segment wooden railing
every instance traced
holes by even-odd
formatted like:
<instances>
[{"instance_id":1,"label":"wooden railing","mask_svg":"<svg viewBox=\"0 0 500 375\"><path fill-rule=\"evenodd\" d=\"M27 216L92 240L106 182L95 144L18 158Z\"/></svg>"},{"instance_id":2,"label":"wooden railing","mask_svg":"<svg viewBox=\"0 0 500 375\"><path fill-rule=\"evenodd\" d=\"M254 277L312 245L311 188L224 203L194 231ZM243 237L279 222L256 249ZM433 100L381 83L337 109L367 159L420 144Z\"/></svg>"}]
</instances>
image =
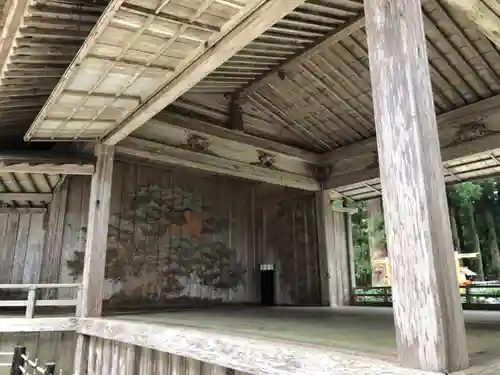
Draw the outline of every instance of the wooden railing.
<instances>
[{"instance_id":1,"label":"wooden railing","mask_svg":"<svg viewBox=\"0 0 500 375\"><path fill-rule=\"evenodd\" d=\"M461 297L464 308L483 309L489 309L496 310L500 309L500 284L484 283L481 285L469 285L460 288ZM392 305L392 291L390 287L367 287L363 288L359 287L354 289L353 301L353 305L381 306L388 306ZM490 299L499 301L497 303L489 303Z\"/></svg>"},{"instance_id":2,"label":"wooden railing","mask_svg":"<svg viewBox=\"0 0 500 375\"><path fill-rule=\"evenodd\" d=\"M4 290L28 291L27 299L23 300L0 300L0 307L25 307L25 314L26 318L33 318L35 313L35 307L68 307L75 306L78 312L79 306L79 302L81 299L81 292L82 284L0 284L0 290L6 291ZM37 291L44 289L77 289L77 297L74 299L37 299Z\"/></svg>"}]
</instances>

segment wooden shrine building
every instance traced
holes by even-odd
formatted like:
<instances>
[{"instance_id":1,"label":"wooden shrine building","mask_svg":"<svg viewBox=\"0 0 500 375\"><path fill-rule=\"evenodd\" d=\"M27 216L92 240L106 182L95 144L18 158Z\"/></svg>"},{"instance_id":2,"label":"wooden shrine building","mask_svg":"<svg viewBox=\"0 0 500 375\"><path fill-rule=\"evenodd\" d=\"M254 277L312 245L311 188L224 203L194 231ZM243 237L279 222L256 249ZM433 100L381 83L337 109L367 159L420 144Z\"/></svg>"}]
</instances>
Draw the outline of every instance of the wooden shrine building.
<instances>
[{"instance_id":1,"label":"wooden shrine building","mask_svg":"<svg viewBox=\"0 0 500 375\"><path fill-rule=\"evenodd\" d=\"M499 0L291 0L0 0L0 276L0 353L21 342L45 360L55 360L64 374L114 375L289 374L498 374L500 367L500 314L464 314L461 306L444 184L500 173L500 4ZM393 310L351 307L353 271L350 208L332 205L331 199L360 200L381 195L383 199L391 266Z\"/></svg>"}]
</instances>

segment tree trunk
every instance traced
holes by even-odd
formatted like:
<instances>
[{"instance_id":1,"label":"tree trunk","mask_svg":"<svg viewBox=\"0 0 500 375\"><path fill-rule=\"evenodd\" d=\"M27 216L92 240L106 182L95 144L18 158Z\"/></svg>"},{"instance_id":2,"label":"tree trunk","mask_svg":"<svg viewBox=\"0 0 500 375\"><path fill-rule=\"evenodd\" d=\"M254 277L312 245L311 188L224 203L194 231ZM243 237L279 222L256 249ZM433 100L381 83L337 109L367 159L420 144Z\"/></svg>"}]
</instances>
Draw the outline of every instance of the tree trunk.
<instances>
[{"instance_id":1,"label":"tree trunk","mask_svg":"<svg viewBox=\"0 0 500 375\"><path fill-rule=\"evenodd\" d=\"M478 253L478 256L475 260L476 268L476 272L480 280L484 280L484 270L482 256L479 236L477 232L475 217L474 207L473 203L468 203L467 205L470 223L470 227L473 241L473 245L474 253Z\"/></svg>"},{"instance_id":2,"label":"tree trunk","mask_svg":"<svg viewBox=\"0 0 500 375\"><path fill-rule=\"evenodd\" d=\"M459 253L461 252L461 244L457 220L457 211L455 207L450 203L449 207L449 211L450 221L452 233L454 248L455 251Z\"/></svg>"},{"instance_id":3,"label":"tree trunk","mask_svg":"<svg viewBox=\"0 0 500 375\"><path fill-rule=\"evenodd\" d=\"M383 222L382 199L380 198L370 199L367 203L368 219L368 228L370 257L372 273L371 278L371 285L374 287L382 286L386 285L386 266L383 264L377 263L377 261L384 260L387 256L387 250L384 241L385 234L383 231L383 226L380 224Z\"/></svg>"},{"instance_id":4,"label":"tree trunk","mask_svg":"<svg viewBox=\"0 0 500 375\"><path fill-rule=\"evenodd\" d=\"M459 251L462 252L465 246L464 230L461 215L461 211L460 207L455 206L454 209L454 215L457 227L457 233L459 241Z\"/></svg>"},{"instance_id":5,"label":"tree trunk","mask_svg":"<svg viewBox=\"0 0 500 375\"><path fill-rule=\"evenodd\" d=\"M487 224L490 245L491 261L491 265L492 273L496 279L500 279L500 252L497 235L495 227L494 218L493 214L489 208L485 208L485 212L484 212L486 224Z\"/></svg>"}]
</instances>

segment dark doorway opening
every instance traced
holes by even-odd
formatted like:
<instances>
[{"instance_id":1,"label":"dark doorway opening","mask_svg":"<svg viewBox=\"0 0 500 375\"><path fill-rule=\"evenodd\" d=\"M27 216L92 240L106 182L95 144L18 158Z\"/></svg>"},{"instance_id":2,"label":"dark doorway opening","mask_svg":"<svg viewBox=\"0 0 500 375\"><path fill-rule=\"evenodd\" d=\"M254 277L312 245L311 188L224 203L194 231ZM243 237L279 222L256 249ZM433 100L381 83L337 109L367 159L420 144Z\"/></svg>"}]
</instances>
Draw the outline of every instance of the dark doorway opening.
<instances>
[{"instance_id":1,"label":"dark doorway opening","mask_svg":"<svg viewBox=\"0 0 500 375\"><path fill-rule=\"evenodd\" d=\"M275 272L274 265L270 264L263 264L260 268L260 275L261 297L261 305L266 306L272 306L276 305L275 298Z\"/></svg>"}]
</instances>

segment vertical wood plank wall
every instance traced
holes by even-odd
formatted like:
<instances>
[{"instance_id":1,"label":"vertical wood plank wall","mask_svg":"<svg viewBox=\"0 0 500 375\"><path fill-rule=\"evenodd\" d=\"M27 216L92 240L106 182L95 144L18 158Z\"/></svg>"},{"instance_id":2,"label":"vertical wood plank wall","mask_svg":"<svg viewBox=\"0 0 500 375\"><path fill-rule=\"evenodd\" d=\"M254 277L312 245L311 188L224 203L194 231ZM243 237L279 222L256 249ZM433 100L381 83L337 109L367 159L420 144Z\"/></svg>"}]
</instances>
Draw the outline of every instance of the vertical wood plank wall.
<instances>
[{"instance_id":1,"label":"vertical wood plank wall","mask_svg":"<svg viewBox=\"0 0 500 375\"><path fill-rule=\"evenodd\" d=\"M219 301L230 302L259 302L259 265L263 263L275 263L279 271L278 304L320 305L320 291L314 194L298 195L276 194L280 199L269 198L264 205L255 195L255 185L251 182L178 170L172 171L152 166L121 162L116 162L114 169L106 267L106 280L104 296L108 307L140 306L177 303L181 305ZM88 201L91 179L87 176L72 176L55 195L51 204L54 210L44 213L18 213L0 214L0 247L0 282L80 282L82 273L87 225ZM73 298L77 291L60 289L58 298Z\"/></svg>"},{"instance_id":2,"label":"vertical wood plank wall","mask_svg":"<svg viewBox=\"0 0 500 375\"><path fill-rule=\"evenodd\" d=\"M2 249L0 256L0 283L35 283L39 281L40 277L42 262L42 253L45 236L45 212L22 212L18 213L13 211L12 212L0 213L0 249Z\"/></svg>"},{"instance_id":3,"label":"vertical wood plank wall","mask_svg":"<svg viewBox=\"0 0 500 375\"><path fill-rule=\"evenodd\" d=\"M258 243L258 256L264 264L274 264L277 274L276 303L280 305L321 305L321 295L318 242L316 224L316 203L314 193L297 195L286 189L279 198L258 206L256 223Z\"/></svg>"}]
</instances>

